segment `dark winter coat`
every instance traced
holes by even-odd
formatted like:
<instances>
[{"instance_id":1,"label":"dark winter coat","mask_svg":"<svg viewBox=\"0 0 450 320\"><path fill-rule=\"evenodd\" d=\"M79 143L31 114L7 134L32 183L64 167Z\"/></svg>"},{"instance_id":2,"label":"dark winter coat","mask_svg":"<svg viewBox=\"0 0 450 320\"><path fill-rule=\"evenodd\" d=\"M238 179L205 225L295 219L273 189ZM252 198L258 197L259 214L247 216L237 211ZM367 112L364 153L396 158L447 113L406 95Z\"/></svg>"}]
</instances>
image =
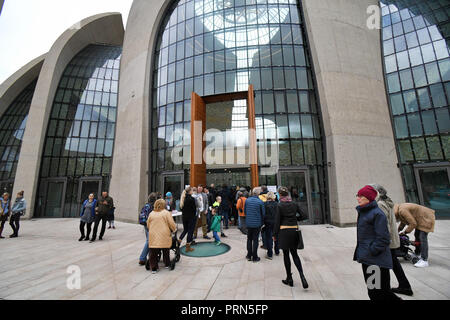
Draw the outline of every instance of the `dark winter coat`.
<instances>
[{"instance_id":1,"label":"dark winter coat","mask_svg":"<svg viewBox=\"0 0 450 320\"><path fill-rule=\"evenodd\" d=\"M386 217L382 210L378 206L376 201L372 201L372 202L363 207L359 206L355 209L358 211L357 228L357 246L354 255L354 260L367 265L376 265L383 268L392 269L392 258L390 250L390 236L388 228L388 222Z\"/></svg>"},{"instance_id":2,"label":"dark winter coat","mask_svg":"<svg viewBox=\"0 0 450 320\"><path fill-rule=\"evenodd\" d=\"M278 203L275 201L268 201L264 203L265 207L265 211L264 224L267 226L271 226L272 228L275 222L276 212Z\"/></svg>"},{"instance_id":3,"label":"dark winter coat","mask_svg":"<svg viewBox=\"0 0 450 320\"><path fill-rule=\"evenodd\" d=\"M245 202L244 210L246 217L246 224L247 228L257 228L262 226L264 222L265 210L264 202L260 200L257 196L253 196L248 198Z\"/></svg>"},{"instance_id":4,"label":"dark winter coat","mask_svg":"<svg viewBox=\"0 0 450 320\"><path fill-rule=\"evenodd\" d=\"M305 215L300 206L299 203L291 201L282 201L277 204L275 220L273 233L275 237L277 237L281 226L298 226L298 216Z\"/></svg>"},{"instance_id":5,"label":"dark winter coat","mask_svg":"<svg viewBox=\"0 0 450 320\"><path fill-rule=\"evenodd\" d=\"M196 217L197 213L196 200L190 194L186 194L184 201L183 208L181 208L182 214L182 218L183 222L186 222L191 221Z\"/></svg>"}]
</instances>

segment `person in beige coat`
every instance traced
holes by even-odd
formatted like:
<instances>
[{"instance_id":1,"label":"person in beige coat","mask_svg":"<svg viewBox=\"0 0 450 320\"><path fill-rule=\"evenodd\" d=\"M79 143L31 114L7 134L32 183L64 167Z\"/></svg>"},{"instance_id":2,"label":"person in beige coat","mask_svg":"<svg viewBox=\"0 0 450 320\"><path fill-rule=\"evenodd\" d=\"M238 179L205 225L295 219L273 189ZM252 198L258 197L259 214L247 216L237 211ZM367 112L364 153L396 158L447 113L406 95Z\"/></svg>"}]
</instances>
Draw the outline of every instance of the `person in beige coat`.
<instances>
[{"instance_id":1,"label":"person in beige coat","mask_svg":"<svg viewBox=\"0 0 450 320\"><path fill-rule=\"evenodd\" d=\"M392 258L393 266L393 271L397 279L399 284L398 288L392 288L391 291L398 294L402 294L412 296L413 292L410 284L398 259L396 253L396 249L400 248L400 240L397 228L396 218L394 212L394 203L388 195L386 189L382 186L377 184L373 184L372 187L375 188L378 193L376 200L379 208L383 211L386 216L388 223L388 228L390 235L390 250Z\"/></svg>"},{"instance_id":2,"label":"person in beige coat","mask_svg":"<svg viewBox=\"0 0 450 320\"><path fill-rule=\"evenodd\" d=\"M162 249L163 260L166 268L168 268L170 263L170 249L172 245L172 232L176 231L176 226L172 214L165 209L166 203L164 199L160 199L155 202L153 211L151 212L147 221L147 225L149 234L148 239L150 254L149 260L152 273L156 273L158 269L158 255Z\"/></svg>"},{"instance_id":3,"label":"person in beige coat","mask_svg":"<svg viewBox=\"0 0 450 320\"><path fill-rule=\"evenodd\" d=\"M435 211L429 208L419 205L411 203L406 203L402 204L396 204L394 207L394 211L396 218L400 223L398 230L402 234L407 234L411 232L415 229L415 240L420 242L420 246L416 246L416 254L420 256L420 260L415 265L415 267L428 267L428 233L434 232L435 218ZM406 230L404 231L405 226L407 226Z\"/></svg>"}]
</instances>

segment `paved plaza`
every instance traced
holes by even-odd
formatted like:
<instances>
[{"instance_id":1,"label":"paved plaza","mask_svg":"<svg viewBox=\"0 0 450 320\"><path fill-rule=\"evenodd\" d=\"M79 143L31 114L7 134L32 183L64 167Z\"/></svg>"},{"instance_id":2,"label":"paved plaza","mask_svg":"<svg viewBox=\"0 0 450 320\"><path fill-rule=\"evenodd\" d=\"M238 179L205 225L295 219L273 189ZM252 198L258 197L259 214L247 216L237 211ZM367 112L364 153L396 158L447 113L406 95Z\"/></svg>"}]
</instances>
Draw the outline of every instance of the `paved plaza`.
<instances>
[{"instance_id":1,"label":"paved plaza","mask_svg":"<svg viewBox=\"0 0 450 320\"><path fill-rule=\"evenodd\" d=\"M280 282L285 276L282 255L274 257L272 261L264 259L265 251L259 248L260 263L246 262L246 237L233 227L227 231L228 238L222 240L233 248L224 255L207 258L194 258L183 256L173 272L163 268L156 274L152 274L137 264L145 239L143 227L139 225L116 222L116 230L107 230L103 241L89 242L79 242L78 219L40 219L21 222L20 238L0 240L0 299L170 299L249 300L272 299L293 300L316 299L348 299L363 300L368 299L360 265L352 261L356 237L356 228L340 228L323 225L302 227L306 249L300 252L306 275L310 285L309 290L303 290L297 272L294 273L294 288L286 286ZM430 251L430 268L418 269L408 262L401 262L415 293L413 297L401 296L406 299L450 299L450 221L436 221L436 232L429 235ZM81 268L81 290L69 290L66 284L68 277L67 268L73 264ZM397 286L395 277L391 272L391 284ZM4 235L10 235L10 227L6 225Z\"/></svg>"}]
</instances>

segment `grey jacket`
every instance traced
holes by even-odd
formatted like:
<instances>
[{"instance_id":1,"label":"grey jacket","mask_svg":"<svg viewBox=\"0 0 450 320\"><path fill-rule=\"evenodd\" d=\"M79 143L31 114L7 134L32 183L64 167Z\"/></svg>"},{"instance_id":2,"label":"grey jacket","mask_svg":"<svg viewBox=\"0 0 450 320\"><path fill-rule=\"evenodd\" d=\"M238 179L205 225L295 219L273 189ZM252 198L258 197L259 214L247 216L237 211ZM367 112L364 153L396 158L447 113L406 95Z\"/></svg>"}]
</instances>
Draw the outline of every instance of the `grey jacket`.
<instances>
[{"instance_id":1,"label":"grey jacket","mask_svg":"<svg viewBox=\"0 0 450 320\"><path fill-rule=\"evenodd\" d=\"M385 214L388 221L388 227L391 241L390 242L390 249L396 249L400 247L400 240L397 228L396 220L394 212L394 204L392 200L388 197L384 200L380 198L380 196L379 195L376 199L377 203L379 207L384 213Z\"/></svg>"}]
</instances>

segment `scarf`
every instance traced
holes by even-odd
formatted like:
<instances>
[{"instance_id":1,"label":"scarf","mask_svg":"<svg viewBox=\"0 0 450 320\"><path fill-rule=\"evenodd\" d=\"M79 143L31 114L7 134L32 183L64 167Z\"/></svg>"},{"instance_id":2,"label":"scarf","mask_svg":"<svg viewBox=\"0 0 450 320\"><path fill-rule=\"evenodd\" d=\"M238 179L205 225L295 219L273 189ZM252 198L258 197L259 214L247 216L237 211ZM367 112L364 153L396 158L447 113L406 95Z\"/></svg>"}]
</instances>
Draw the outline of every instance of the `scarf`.
<instances>
[{"instance_id":1,"label":"scarf","mask_svg":"<svg viewBox=\"0 0 450 320\"><path fill-rule=\"evenodd\" d=\"M292 200L290 196L281 196L280 198L280 202L292 202Z\"/></svg>"}]
</instances>

